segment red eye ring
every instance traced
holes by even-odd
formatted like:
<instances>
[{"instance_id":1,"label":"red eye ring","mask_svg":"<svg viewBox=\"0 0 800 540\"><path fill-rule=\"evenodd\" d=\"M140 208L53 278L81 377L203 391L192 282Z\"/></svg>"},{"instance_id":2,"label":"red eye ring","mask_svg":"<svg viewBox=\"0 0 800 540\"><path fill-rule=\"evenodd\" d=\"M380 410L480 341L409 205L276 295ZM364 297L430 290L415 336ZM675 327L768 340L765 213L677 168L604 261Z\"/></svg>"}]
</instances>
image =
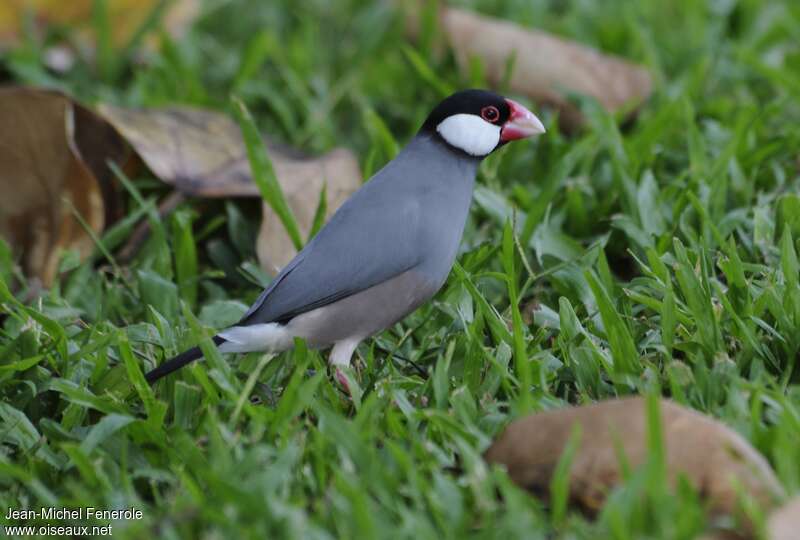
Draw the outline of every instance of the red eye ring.
<instances>
[{"instance_id":1,"label":"red eye ring","mask_svg":"<svg viewBox=\"0 0 800 540\"><path fill-rule=\"evenodd\" d=\"M498 120L500 115L497 107L489 105L491 106L486 106L481 109L481 118L488 122L493 123Z\"/></svg>"}]
</instances>

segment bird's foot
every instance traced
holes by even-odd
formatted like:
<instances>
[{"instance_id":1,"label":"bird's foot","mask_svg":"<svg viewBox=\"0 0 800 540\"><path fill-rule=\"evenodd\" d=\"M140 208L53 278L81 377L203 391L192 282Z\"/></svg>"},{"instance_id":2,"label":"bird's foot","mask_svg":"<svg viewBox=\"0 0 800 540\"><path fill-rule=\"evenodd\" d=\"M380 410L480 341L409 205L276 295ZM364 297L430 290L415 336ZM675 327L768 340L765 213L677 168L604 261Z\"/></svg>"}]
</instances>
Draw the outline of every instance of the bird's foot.
<instances>
[{"instance_id":1,"label":"bird's foot","mask_svg":"<svg viewBox=\"0 0 800 540\"><path fill-rule=\"evenodd\" d=\"M334 377L337 382L346 394L351 395L349 383L345 374L342 368L338 366L335 367Z\"/></svg>"}]
</instances>

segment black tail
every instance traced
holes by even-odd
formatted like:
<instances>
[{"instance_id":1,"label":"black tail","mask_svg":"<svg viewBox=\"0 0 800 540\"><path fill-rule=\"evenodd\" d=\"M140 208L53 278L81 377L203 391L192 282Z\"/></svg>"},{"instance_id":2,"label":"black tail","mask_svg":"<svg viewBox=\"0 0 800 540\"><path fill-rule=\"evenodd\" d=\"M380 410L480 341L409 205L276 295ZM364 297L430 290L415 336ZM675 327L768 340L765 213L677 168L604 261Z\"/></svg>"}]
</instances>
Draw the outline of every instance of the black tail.
<instances>
[{"instance_id":1,"label":"black tail","mask_svg":"<svg viewBox=\"0 0 800 540\"><path fill-rule=\"evenodd\" d=\"M161 378L179 369L193 361L202 357L203 355L199 347L192 347L192 348L164 362L146 374L145 378L148 383L152 384ZM212 338L215 345L220 345L226 341L217 335Z\"/></svg>"}]
</instances>

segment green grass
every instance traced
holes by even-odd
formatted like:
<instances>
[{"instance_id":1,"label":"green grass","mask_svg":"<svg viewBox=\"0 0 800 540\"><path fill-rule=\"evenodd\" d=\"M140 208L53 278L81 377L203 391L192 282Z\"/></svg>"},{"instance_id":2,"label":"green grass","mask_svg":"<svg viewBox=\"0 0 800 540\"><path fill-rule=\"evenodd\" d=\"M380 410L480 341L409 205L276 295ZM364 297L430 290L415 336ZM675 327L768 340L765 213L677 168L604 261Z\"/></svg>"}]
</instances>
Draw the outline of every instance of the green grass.
<instances>
[{"instance_id":1,"label":"green grass","mask_svg":"<svg viewBox=\"0 0 800 540\"><path fill-rule=\"evenodd\" d=\"M458 264L438 296L406 321L361 346L353 400L345 399L326 372L325 355L301 347L271 360L259 354L224 358L211 347L211 331L237 319L263 286L253 247L259 216L254 204L189 201L164 221L153 211L160 184L147 177L127 181L129 217L104 234L94 258L76 266L50 289L31 298L7 248L0 249L2 325L0 344L0 507L79 506L142 508L143 520L114 523L115 537L402 538L692 538L708 525L698 493L683 484L669 497L661 475L648 467L632 471L593 522L566 507L564 477L570 455L564 456L551 501L537 501L513 486L502 471L487 468L479 455L506 422L525 413L654 390L721 420L742 434L768 458L789 493L800 491L800 376L796 365L800 343L800 288L797 250L800 237L800 5L791 0L558 2L477 0L469 3L484 12L547 29L648 65L657 77L657 90L633 124L611 117L590 101L581 102L589 125L574 137L557 132L554 115L543 114L549 132L535 142L512 144L484 163ZM317 152L344 144L359 154L364 172L373 173L409 139L431 107L450 89L483 84L480 65L460 76L450 55L436 56L430 33L414 46L404 41L401 21L381 2L210 2L186 38L174 41L162 33L157 51L141 50L142 35L159 31L158 11L130 45L98 55L97 68L81 60L65 75L51 74L42 64L46 42L32 37L0 58L6 81L61 87L82 101L144 106L180 102L237 113L231 94L239 97L261 129L284 142ZM141 374L161 360L199 341L207 358L151 389ZM133 261L123 268L111 256L143 216L151 221L154 233ZM109 41L102 12L91 21ZM265 168L264 192L274 194ZM132 64L138 50L148 62Z\"/></svg>"}]
</instances>

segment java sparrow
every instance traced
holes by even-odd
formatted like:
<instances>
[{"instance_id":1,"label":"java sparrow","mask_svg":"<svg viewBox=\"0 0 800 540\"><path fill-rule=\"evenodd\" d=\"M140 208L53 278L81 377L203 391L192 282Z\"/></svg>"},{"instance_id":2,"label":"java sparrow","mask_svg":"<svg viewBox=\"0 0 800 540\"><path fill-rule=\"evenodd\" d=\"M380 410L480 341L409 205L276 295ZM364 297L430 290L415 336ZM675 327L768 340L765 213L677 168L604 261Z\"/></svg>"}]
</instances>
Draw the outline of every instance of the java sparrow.
<instances>
[{"instance_id":1,"label":"java sparrow","mask_svg":"<svg viewBox=\"0 0 800 540\"><path fill-rule=\"evenodd\" d=\"M318 234L283 268L236 325L221 331L212 339L222 353L261 351L278 352L292 348L295 337L303 338L311 348L333 347L329 361L337 368L348 365L359 342L393 325L431 298L445 282L456 256L471 203L474 182L480 161L506 143L546 132L540 120L521 104L484 90L462 90L450 96L437 105L408 144L340 207ZM145 376L150 384L203 355L196 346L159 365Z\"/></svg>"}]
</instances>

